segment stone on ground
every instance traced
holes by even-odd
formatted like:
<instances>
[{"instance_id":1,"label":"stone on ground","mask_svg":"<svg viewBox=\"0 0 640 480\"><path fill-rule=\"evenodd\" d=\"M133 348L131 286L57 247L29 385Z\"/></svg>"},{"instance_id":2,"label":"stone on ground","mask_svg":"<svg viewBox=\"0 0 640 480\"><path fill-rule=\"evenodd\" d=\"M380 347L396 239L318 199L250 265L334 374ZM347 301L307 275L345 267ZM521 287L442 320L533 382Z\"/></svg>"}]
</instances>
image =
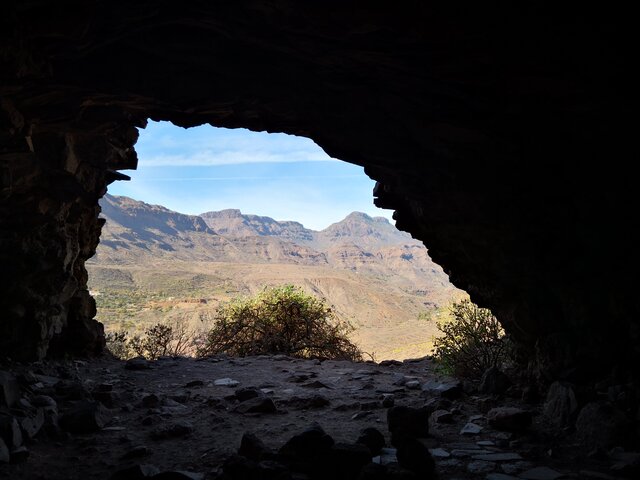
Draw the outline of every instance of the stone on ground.
<instances>
[{"instance_id":1,"label":"stone on ground","mask_svg":"<svg viewBox=\"0 0 640 480\"><path fill-rule=\"evenodd\" d=\"M623 446L627 444L633 434L633 422L630 421L625 414L616 407L607 403L591 402L583 407L578 416L576 423L576 431L578 435L588 446L593 447L611 448L617 446Z\"/></svg>"},{"instance_id":2,"label":"stone on ground","mask_svg":"<svg viewBox=\"0 0 640 480\"><path fill-rule=\"evenodd\" d=\"M547 420L558 428L563 428L571 425L576 413L578 406L574 391L571 386L562 382L553 382L549 388L544 407L544 414Z\"/></svg>"},{"instance_id":3,"label":"stone on ground","mask_svg":"<svg viewBox=\"0 0 640 480\"><path fill-rule=\"evenodd\" d=\"M490 425L498 430L513 432L518 432L527 429L531 424L532 416L530 411L512 407L499 407L488 411L487 418Z\"/></svg>"},{"instance_id":4,"label":"stone on ground","mask_svg":"<svg viewBox=\"0 0 640 480\"><path fill-rule=\"evenodd\" d=\"M19 400L21 396L20 388L18 382L12 374L8 372L0 370L0 407L13 407Z\"/></svg>"},{"instance_id":5,"label":"stone on ground","mask_svg":"<svg viewBox=\"0 0 640 480\"><path fill-rule=\"evenodd\" d=\"M387 409L387 417L388 429L391 434L391 442L395 447L403 440L407 438L411 439L428 437L429 432L429 417L427 409L402 406L398 406Z\"/></svg>"},{"instance_id":6,"label":"stone on ground","mask_svg":"<svg viewBox=\"0 0 640 480\"><path fill-rule=\"evenodd\" d=\"M275 413L277 409L272 399L265 397L255 397L257 398L252 398L241 403L235 407L235 411L243 414L250 413Z\"/></svg>"},{"instance_id":7,"label":"stone on ground","mask_svg":"<svg viewBox=\"0 0 640 480\"><path fill-rule=\"evenodd\" d=\"M519 474L519 477L525 480L555 480L564 477L563 474L545 466L541 466L526 471Z\"/></svg>"},{"instance_id":8,"label":"stone on ground","mask_svg":"<svg viewBox=\"0 0 640 480\"><path fill-rule=\"evenodd\" d=\"M508 376L496 367L491 367L484 372L478 390L480 393L491 394L503 394L512 384Z\"/></svg>"},{"instance_id":9,"label":"stone on ground","mask_svg":"<svg viewBox=\"0 0 640 480\"><path fill-rule=\"evenodd\" d=\"M478 425L474 423L469 422L461 429L460 434L463 435L476 435L482 432L483 428L483 427Z\"/></svg>"},{"instance_id":10,"label":"stone on ground","mask_svg":"<svg viewBox=\"0 0 640 480\"><path fill-rule=\"evenodd\" d=\"M77 403L73 406L64 414L60 420L60 425L62 429L72 433L91 433L99 430L104 427L108 420L109 413L100 403L88 401L82 401Z\"/></svg>"},{"instance_id":11,"label":"stone on ground","mask_svg":"<svg viewBox=\"0 0 640 480\"><path fill-rule=\"evenodd\" d=\"M370 450L371 456L375 456L379 455L382 449L386 444L384 436L380 431L372 427L364 428L356 441L356 443L364 445Z\"/></svg>"}]
</instances>

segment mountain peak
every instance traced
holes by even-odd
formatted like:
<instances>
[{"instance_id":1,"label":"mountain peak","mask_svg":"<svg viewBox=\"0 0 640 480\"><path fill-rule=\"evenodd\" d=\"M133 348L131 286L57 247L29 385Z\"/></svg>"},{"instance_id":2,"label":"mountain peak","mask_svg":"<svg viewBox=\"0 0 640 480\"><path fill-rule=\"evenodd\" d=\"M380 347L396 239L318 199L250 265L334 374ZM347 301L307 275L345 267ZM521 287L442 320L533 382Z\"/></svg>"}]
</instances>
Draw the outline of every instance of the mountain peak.
<instances>
[{"instance_id":1,"label":"mountain peak","mask_svg":"<svg viewBox=\"0 0 640 480\"><path fill-rule=\"evenodd\" d=\"M208 218L241 218L243 215L240 209L224 209L219 211L210 211L200 214L199 216L205 219Z\"/></svg>"}]
</instances>

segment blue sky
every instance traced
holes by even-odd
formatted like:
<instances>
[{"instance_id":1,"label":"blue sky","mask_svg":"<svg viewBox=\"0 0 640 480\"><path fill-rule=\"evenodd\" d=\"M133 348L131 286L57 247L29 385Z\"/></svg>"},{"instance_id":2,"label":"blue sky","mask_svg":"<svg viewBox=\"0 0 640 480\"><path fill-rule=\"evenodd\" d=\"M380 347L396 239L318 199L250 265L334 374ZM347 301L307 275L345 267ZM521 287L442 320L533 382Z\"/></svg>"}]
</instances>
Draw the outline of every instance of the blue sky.
<instances>
[{"instance_id":1,"label":"blue sky","mask_svg":"<svg viewBox=\"0 0 640 480\"><path fill-rule=\"evenodd\" d=\"M282 134L257 133L242 129L215 128L207 125L186 129L175 126L168 122L150 122L146 129L140 131L140 138L136 146L139 159L138 170L125 172L133 178L130 182L116 182L109 186L109 194L127 196L187 214L198 214L206 211L237 208L247 213L269 216L279 220L297 220L309 228L319 230L343 218L352 211L361 211L373 216L384 216L391 219L392 211L379 209L373 205L372 190L375 183L363 173L363 168L330 158L325 152L310 139Z\"/></svg>"}]
</instances>

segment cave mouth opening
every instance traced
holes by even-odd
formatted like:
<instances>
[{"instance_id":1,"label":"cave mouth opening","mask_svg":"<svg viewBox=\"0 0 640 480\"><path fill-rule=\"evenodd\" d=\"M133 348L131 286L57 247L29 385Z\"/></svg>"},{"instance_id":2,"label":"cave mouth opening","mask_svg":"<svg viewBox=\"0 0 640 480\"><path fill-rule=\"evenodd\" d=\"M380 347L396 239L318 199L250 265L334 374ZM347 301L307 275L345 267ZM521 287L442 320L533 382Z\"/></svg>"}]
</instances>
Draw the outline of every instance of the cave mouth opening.
<instances>
[{"instance_id":1,"label":"cave mouth opening","mask_svg":"<svg viewBox=\"0 0 640 480\"><path fill-rule=\"evenodd\" d=\"M100 202L105 223L96 255L87 264L90 291L97 304L97 320L104 324L109 348L120 356L175 354L193 355L217 317L219 307L237 298L255 296L265 289L289 284L326 303L337 320L349 323L348 336L364 353L364 357L379 360L415 358L430 354L436 327L432 319L446 315L449 303L464 294L451 285L442 269L431 261L423 244L395 228L390 213L373 206L371 193L374 184L359 166L331 158L310 139L288 135L201 126L184 129L167 122L149 122L135 146L140 161L131 182L116 182ZM162 343L151 351L138 342L153 338ZM169 343L166 330L159 326L170 327L172 339Z\"/></svg>"}]
</instances>

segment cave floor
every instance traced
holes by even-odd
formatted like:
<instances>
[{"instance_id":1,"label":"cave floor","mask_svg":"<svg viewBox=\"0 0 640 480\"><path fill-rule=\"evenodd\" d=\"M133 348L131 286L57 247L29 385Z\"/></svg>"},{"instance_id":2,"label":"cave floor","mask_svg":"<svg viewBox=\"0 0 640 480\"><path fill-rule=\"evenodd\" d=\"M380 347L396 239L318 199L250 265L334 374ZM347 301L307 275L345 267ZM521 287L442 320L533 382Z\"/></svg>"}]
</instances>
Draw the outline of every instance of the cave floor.
<instances>
[{"instance_id":1,"label":"cave floor","mask_svg":"<svg viewBox=\"0 0 640 480\"><path fill-rule=\"evenodd\" d=\"M109 358L17 367L38 381L30 389L36 393L59 393L56 398L61 415L70 410L81 397L94 396L108 405L105 427L92 433L59 433L55 435L44 431L27 443L29 457L24 463L0 465L0 478L23 479L66 479L109 478L115 471L133 464L152 464L161 471L180 470L200 473L202 478L214 478L223 461L237 451L243 432L252 432L274 450L316 421L337 442L354 442L363 428L375 427L384 434L389 445L385 407L381 403L382 397L391 394L396 405L420 407L432 396L422 391L421 384L437 379L429 358L384 364L290 359L282 356L237 358L216 358L203 360L167 358L140 364L140 370L128 370L124 362ZM562 475L539 478L608 478L595 474L608 468L567 442L562 443L542 433L538 407L522 403L514 397L500 397L463 393L459 399L443 403L453 415L451 423L431 423L429 445L432 449L441 478L498 478L507 473L516 478L537 478L531 468L547 467ZM485 415L490 408L506 405L532 409L535 423L524 433L516 434L497 431L488 426ZM278 406L275 413L239 413L234 392L242 387L257 387ZM461 429L471 420L483 429L477 434L461 435ZM482 454L509 453L504 460L484 461L472 457ZM65 388L53 388L62 378Z\"/></svg>"}]
</instances>

